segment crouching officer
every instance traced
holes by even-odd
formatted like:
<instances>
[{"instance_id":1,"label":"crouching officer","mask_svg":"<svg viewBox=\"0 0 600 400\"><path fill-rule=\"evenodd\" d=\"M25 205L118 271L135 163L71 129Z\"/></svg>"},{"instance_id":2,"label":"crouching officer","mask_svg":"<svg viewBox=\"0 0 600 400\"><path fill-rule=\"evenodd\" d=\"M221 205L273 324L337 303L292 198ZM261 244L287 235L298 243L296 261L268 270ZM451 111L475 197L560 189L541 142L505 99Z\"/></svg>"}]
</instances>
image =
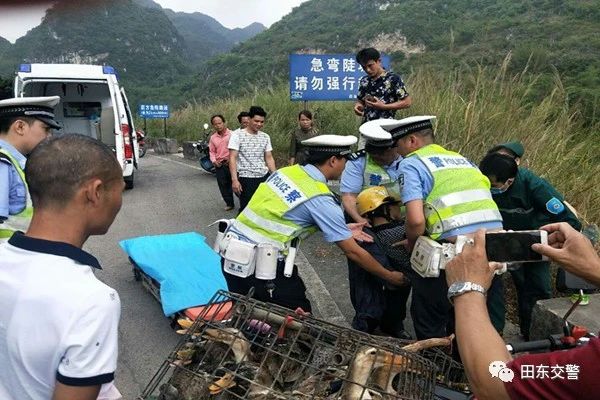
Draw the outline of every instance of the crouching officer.
<instances>
[{"instance_id":1,"label":"crouching officer","mask_svg":"<svg viewBox=\"0 0 600 400\"><path fill-rule=\"evenodd\" d=\"M396 151L396 141L388 131L382 130L380 124L387 120L379 119L364 123L358 128L365 141L365 148L359 152L357 158L347 163L340 180L340 188L344 208L349 217L356 222L366 222L365 218L358 213L356 204L357 196L362 190L375 186L383 186L393 192L398 192L399 165L402 158Z\"/></svg>"},{"instance_id":2,"label":"crouching officer","mask_svg":"<svg viewBox=\"0 0 600 400\"><path fill-rule=\"evenodd\" d=\"M439 260L443 259L442 242L455 242L457 235L471 236L479 229L502 230L502 218L490 192L490 182L472 163L460 154L447 150L434 143L433 122L436 116L415 116L398 120L389 120L384 128L399 137L397 149L404 158L400 164L400 176L401 196L406 208L406 226L407 248L413 251L412 267L427 276L429 267L439 267ZM448 289L443 270L432 277L424 277L416 273L410 276L413 289L411 312L417 337L421 339L446 336L453 328L452 307L447 298ZM461 290L475 290L475 286L463 285Z\"/></svg>"},{"instance_id":3,"label":"crouching officer","mask_svg":"<svg viewBox=\"0 0 600 400\"><path fill-rule=\"evenodd\" d=\"M50 97L14 98L0 101L0 242L6 241L16 231L26 231L32 218L33 210L24 173L26 158L33 148L50 134L52 129L60 129L60 125L54 120L53 108L61 98L57 96Z\"/></svg>"},{"instance_id":4,"label":"crouching officer","mask_svg":"<svg viewBox=\"0 0 600 400\"><path fill-rule=\"evenodd\" d=\"M405 281L402 272L388 270L358 245L353 237L367 237L360 229L353 231L346 225L342 209L327 185L328 180L339 179L348 159L353 156L350 148L358 140L353 136L321 135L301 142L307 151L307 162L305 166L295 165L279 169L260 185L247 206L229 226L219 244L220 252L223 258L223 269L230 291L246 295L251 287L255 288L255 297L259 300L273 303L292 309L302 307L306 312L312 309L305 293L305 286L294 263L294 259L299 240L320 229L326 241L336 243L349 258L371 273L392 284L399 285Z\"/></svg>"},{"instance_id":5,"label":"crouching officer","mask_svg":"<svg viewBox=\"0 0 600 400\"><path fill-rule=\"evenodd\" d=\"M403 322L406 316L406 305L410 292L410 283L398 286L388 284L359 266L354 261L348 260L351 303L355 310L355 316L352 322L352 328L372 334L377 327L383 332L391 336L403 339L411 339L410 335L404 330ZM373 237L374 243L362 242L361 246L378 261L388 269L399 271L405 274L410 273L410 256L404 247L392 245L405 235L405 230L400 197L383 186L375 186L364 190L357 196L357 209L359 214L368 220L371 228L364 228L365 232Z\"/></svg>"}]
</instances>

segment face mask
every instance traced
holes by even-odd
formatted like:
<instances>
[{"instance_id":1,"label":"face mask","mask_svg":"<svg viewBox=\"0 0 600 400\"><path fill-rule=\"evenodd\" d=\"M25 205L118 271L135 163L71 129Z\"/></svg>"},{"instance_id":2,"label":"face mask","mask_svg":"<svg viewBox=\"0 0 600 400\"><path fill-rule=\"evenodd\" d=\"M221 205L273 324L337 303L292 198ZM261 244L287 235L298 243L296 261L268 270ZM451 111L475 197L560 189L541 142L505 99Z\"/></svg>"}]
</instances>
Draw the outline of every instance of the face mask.
<instances>
[{"instance_id":1,"label":"face mask","mask_svg":"<svg viewBox=\"0 0 600 400\"><path fill-rule=\"evenodd\" d=\"M505 192L509 189L512 184L514 180L512 179L510 179L506 181L504 185L503 185L499 188L493 188L495 187L490 188L490 191L492 195L496 195L501 194Z\"/></svg>"}]
</instances>

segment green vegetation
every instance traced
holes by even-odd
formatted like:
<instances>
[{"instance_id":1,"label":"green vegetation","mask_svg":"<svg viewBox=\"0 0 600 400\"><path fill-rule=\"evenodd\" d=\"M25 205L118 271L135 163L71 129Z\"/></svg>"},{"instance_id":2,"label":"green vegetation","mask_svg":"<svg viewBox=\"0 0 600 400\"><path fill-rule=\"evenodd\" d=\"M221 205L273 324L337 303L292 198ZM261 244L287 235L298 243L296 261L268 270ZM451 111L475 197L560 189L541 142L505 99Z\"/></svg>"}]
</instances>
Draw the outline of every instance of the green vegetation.
<instances>
[{"instance_id":1,"label":"green vegetation","mask_svg":"<svg viewBox=\"0 0 600 400\"><path fill-rule=\"evenodd\" d=\"M584 115L591 121L597 121L597 115L594 111L600 100L600 38L600 8L595 0L526 0L517 2L504 0L432 0L428 1L406 0L366 1L356 0L312 0L304 3L269 29L237 47L230 53L211 59L199 73L195 81L193 95L200 99L207 93L223 93L236 94L250 83L254 85L286 78L288 54L298 52L353 52L362 47L373 45L391 55L395 70L405 74L425 68L449 73L459 67L476 63L491 66L498 65L507 55L512 54L509 72L516 73L526 68L540 76L527 92L528 99L540 101L553 90L556 72L561 77L566 95L565 100L571 105L582 103ZM408 88L416 95L421 88L413 85ZM401 39L402 35L407 39L406 46Z\"/></svg>"},{"instance_id":2,"label":"green vegetation","mask_svg":"<svg viewBox=\"0 0 600 400\"><path fill-rule=\"evenodd\" d=\"M586 125L580 113L568 104L566 90L558 76L553 79L551 93L539 101L531 102L530 94L540 78L539 74L524 73L510 74L507 60L500 68L480 67L458 69L444 75L429 69L421 69L408 77L408 85L420 88L408 115L421 114L433 114L438 116L437 131L438 142L478 162L489 147L500 142L516 139L522 141L526 149L524 164L554 184L581 213L586 220L600 222L600 158L597 141L600 125ZM269 114L264 130L271 135L279 167L284 163L290 132L295 128L297 114L302 108L302 103L290 103L286 84L275 87L260 87L247 96L217 100L210 103L191 104L173 115L169 122L169 135L182 140L200 139L203 123L208 122L211 114L222 113L227 119L230 127L237 127L236 114L254 104L263 106ZM352 115L351 102L311 102L307 107L314 112L317 125L321 133L356 134L360 120ZM149 121L149 131L151 136L162 136L162 121Z\"/></svg>"}]
</instances>

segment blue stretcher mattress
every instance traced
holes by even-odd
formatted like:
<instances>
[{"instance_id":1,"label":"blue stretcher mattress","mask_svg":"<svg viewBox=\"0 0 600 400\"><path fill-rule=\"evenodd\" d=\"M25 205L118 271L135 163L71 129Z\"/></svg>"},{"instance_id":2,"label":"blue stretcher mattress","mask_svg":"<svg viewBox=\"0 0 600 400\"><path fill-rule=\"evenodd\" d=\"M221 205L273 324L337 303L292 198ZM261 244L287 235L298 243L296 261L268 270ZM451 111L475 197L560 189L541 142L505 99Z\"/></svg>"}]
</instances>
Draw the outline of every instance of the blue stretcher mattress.
<instances>
[{"instance_id":1,"label":"blue stretcher mattress","mask_svg":"<svg viewBox=\"0 0 600 400\"><path fill-rule=\"evenodd\" d=\"M190 307L206 305L217 290L227 290L226 282L221 270L220 257L205 241L205 237L195 232L186 233L146 236L123 240L119 243L122 248L142 271L160 283L160 296L164 314L168 316Z\"/></svg>"}]
</instances>

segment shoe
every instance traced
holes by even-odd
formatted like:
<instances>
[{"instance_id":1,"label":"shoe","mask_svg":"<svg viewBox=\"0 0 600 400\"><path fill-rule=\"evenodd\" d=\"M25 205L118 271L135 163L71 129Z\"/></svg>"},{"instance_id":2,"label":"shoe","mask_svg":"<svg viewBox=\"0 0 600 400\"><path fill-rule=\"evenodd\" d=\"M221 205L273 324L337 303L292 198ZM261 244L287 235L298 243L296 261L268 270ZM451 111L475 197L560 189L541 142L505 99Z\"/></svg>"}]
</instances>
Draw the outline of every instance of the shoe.
<instances>
[{"instance_id":1,"label":"shoe","mask_svg":"<svg viewBox=\"0 0 600 400\"><path fill-rule=\"evenodd\" d=\"M229 211L234 209L234 206L226 206L224 209L225 211Z\"/></svg>"},{"instance_id":2,"label":"shoe","mask_svg":"<svg viewBox=\"0 0 600 400\"><path fill-rule=\"evenodd\" d=\"M577 294L572 294L570 297L570 299L573 304L577 302L578 301L581 295L582 298L581 302L578 304L582 306L589 305L590 298L588 294L584 294L580 295L579 293L575 293Z\"/></svg>"}]
</instances>

